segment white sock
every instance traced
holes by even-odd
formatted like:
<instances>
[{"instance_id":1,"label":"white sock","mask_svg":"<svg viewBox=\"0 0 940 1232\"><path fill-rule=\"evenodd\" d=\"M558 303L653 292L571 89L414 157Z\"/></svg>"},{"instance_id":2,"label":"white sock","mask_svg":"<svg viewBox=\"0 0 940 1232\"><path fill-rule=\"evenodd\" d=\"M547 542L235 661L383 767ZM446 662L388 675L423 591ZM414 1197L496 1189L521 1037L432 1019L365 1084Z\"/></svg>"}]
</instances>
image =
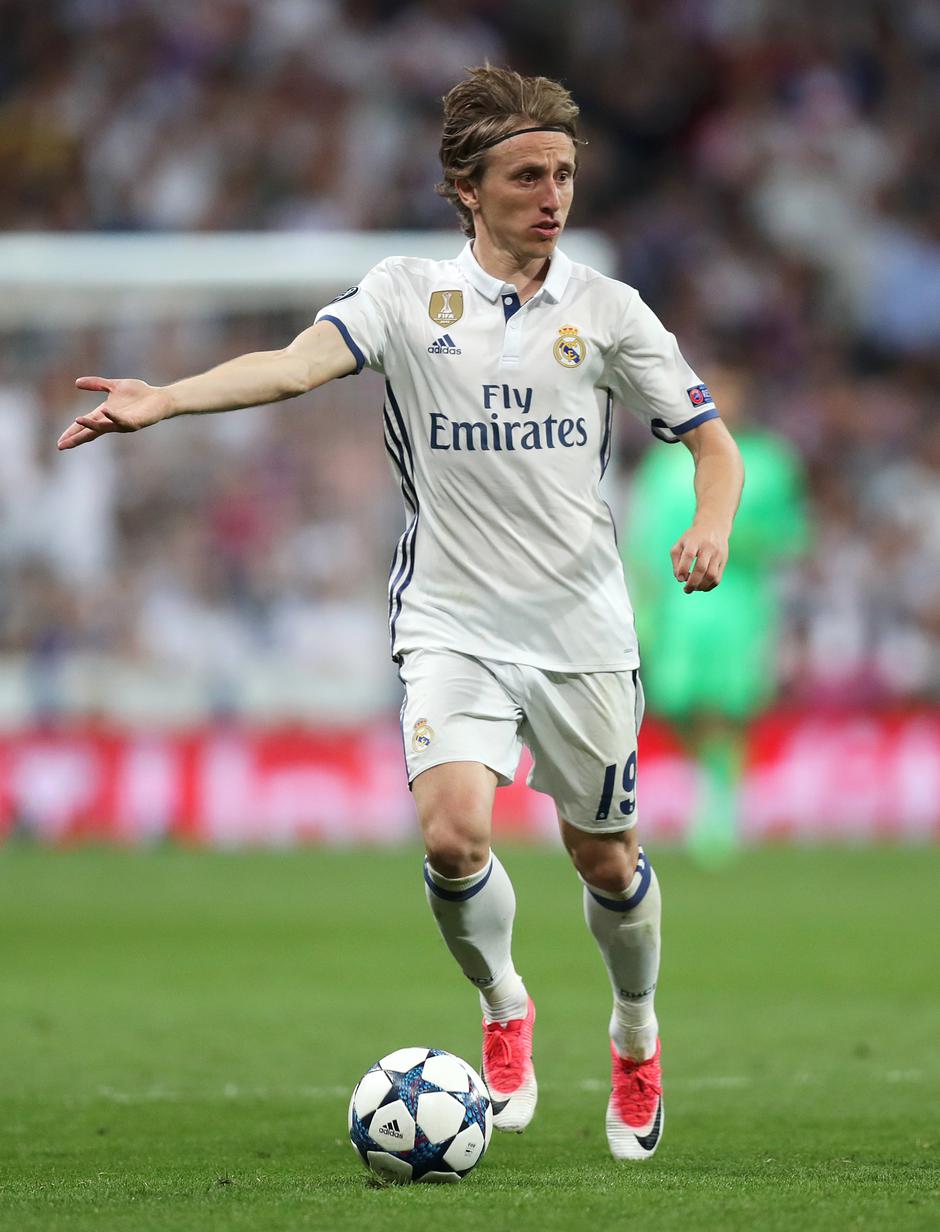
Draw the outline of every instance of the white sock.
<instances>
[{"instance_id":1,"label":"white sock","mask_svg":"<svg viewBox=\"0 0 940 1232\"><path fill-rule=\"evenodd\" d=\"M488 1022L502 1022L526 1016L528 1000L525 986L514 968L511 955L512 928L515 911L515 897L511 881L497 857L492 852L486 866L466 878L452 879L441 876L425 859L424 872L427 898L445 943L467 977L479 990L481 1007Z\"/></svg>"},{"instance_id":2,"label":"white sock","mask_svg":"<svg viewBox=\"0 0 940 1232\"><path fill-rule=\"evenodd\" d=\"M660 962L661 897L657 877L640 849L636 875L627 889L619 893L601 890L584 882L584 908L586 921L597 942L609 974L614 995L613 1011L610 1023L610 1036L619 1055L642 1061L655 1053L658 1025L654 1009L654 997Z\"/></svg>"}]
</instances>

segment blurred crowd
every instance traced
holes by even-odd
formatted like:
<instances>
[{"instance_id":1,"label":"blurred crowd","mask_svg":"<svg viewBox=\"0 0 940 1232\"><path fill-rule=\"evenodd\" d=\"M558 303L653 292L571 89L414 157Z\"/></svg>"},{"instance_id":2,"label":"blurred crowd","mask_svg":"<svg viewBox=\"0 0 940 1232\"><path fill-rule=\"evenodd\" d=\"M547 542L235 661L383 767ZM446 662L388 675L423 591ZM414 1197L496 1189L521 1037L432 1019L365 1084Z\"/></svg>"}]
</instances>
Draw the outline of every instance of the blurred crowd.
<instances>
[{"instance_id":1,"label":"blurred crowd","mask_svg":"<svg viewBox=\"0 0 940 1232\"><path fill-rule=\"evenodd\" d=\"M450 208L435 195L440 96L471 65L487 61L563 78L581 105L584 136L573 223L603 231L616 247L618 275L641 290L705 380L719 366L747 385L750 420L787 438L805 464L813 528L809 552L779 571L784 631L777 667L783 699L823 704L940 700L940 224L940 7L935 0L600 0L582 6L535 0L211 0L5 0L0 68L0 224L7 231L294 230L454 227L454 251L462 244ZM179 706L271 710L299 691L324 713L391 704L397 683L383 656L384 572L402 520L383 456L376 381L369 374L265 411L187 421L58 456L53 442L89 397L75 398L73 377L95 371L165 382L242 351L280 345L312 319L311 311L71 331L31 329L0 336L0 655L30 680L31 697L52 707L71 663L88 662L91 679L173 679L198 682ZM649 441L625 419L612 501L627 508L630 474ZM15 707L22 687L0 669L0 713Z\"/></svg>"}]
</instances>

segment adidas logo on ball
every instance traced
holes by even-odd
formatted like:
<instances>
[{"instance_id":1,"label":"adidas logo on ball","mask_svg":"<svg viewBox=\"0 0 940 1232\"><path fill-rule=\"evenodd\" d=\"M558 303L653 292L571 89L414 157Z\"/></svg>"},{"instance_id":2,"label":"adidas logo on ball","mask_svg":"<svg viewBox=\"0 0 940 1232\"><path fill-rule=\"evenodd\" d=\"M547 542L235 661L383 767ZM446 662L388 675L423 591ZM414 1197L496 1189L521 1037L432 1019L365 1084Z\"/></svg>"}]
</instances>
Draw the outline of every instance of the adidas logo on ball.
<instances>
[{"instance_id":1,"label":"adidas logo on ball","mask_svg":"<svg viewBox=\"0 0 940 1232\"><path fill-rule=\"evenodd\" d=\"M356 1085L349 1104L347 1122L351 1144L363 1163L382 1184L439 1183L458 1181L478 1165L489 1144L493 1128L493 1106L488 1089L479 1074L462 1059L441 1049L411 1046L396 1049L371 1066Z\"/></svg>"}]
</instances>

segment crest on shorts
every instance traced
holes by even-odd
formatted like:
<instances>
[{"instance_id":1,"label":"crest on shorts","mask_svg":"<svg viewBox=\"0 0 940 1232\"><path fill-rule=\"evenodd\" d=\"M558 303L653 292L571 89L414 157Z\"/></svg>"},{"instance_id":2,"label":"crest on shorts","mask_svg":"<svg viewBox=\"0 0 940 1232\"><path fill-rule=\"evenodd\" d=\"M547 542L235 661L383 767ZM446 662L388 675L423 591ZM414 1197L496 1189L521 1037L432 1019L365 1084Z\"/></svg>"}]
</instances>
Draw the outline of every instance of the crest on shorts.
<instances>
[{"instance_id":1,"label":"crest on shorts","mask_svg":"<svg viewBox=\"0 0 940 1232\"><path fill-rule=\"evenodd\" d=\"M430 298L428 311L432 321L441 326L446 327L454 325L463 315L463 293L459 290L434 291Z\"/></svg>"},{"instance_id":2,"label":"crest on shorts","mask_svg":"<svg viewBox=\"0 0 940 1232\"><path fill-rule=\"evenodd\" d=\"M567 368L577 368L582 362L586 353L586 345L584 341L579 335L577 327L572 325L565 325L558 331L559 335L555 342L553 348L553 354L556 360L563 366Z\"/></svg>"},{"instance_id":3,"label":"crest on shorts","mask_svg":"<svg viewBox=\"0 0 940 1232\"><path fill-rule=\"evenodd\" d=\"M414 725L412 736L412 747L415 752L421 752L427 749L430 745L433 739L434 733L426 718L419 718Z\"/></svg>"}]
</instances>

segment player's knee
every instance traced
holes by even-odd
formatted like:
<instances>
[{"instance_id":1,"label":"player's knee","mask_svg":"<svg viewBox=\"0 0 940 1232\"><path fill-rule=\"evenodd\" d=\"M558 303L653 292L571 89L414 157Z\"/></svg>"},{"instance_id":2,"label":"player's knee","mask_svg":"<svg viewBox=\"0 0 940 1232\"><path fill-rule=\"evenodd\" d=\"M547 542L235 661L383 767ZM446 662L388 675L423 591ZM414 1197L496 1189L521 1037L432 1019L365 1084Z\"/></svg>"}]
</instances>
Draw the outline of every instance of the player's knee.
<instances>
[{"instance_id":1,"label":"player's knee","mask_svg":"<svg viewBox=\"0 0 940 1232\"><path fill-rule=\"evenodd\" d=\"M413 783L414 796L429 863L435 871L448 878L459 878L471 875L483 868L488 859L491 828L492 799L496 783L495 775L482 765L456 763L433 768L419 775Z\"/></svg>"},{"instance_id":2,"label":"player's knee","mask_svg":"<svg viewBox=\"0 0 940 1232\"><path fill-rule=\"evenodd\" d=\"M595 836L585 835L583 840L568 844L569 854L580 876L591 886L614 893L620 893L629 887L636 870L638 851L636 842L626 835Z\"/></svg>"},{"instance_id":3,"label":"player's knee","mask_svg":"<svg viewBox=\"0 0 940 1232\"><path fill-rule=\"evenodd\" d=\"M425 847L430 865L435 871L448 878L458 878L469 876L483 867L489 856L489 843L488 832L477 825L455 820L445 814L439 814L428 819L423 826Z\"/></svg>"}]
</instances>

